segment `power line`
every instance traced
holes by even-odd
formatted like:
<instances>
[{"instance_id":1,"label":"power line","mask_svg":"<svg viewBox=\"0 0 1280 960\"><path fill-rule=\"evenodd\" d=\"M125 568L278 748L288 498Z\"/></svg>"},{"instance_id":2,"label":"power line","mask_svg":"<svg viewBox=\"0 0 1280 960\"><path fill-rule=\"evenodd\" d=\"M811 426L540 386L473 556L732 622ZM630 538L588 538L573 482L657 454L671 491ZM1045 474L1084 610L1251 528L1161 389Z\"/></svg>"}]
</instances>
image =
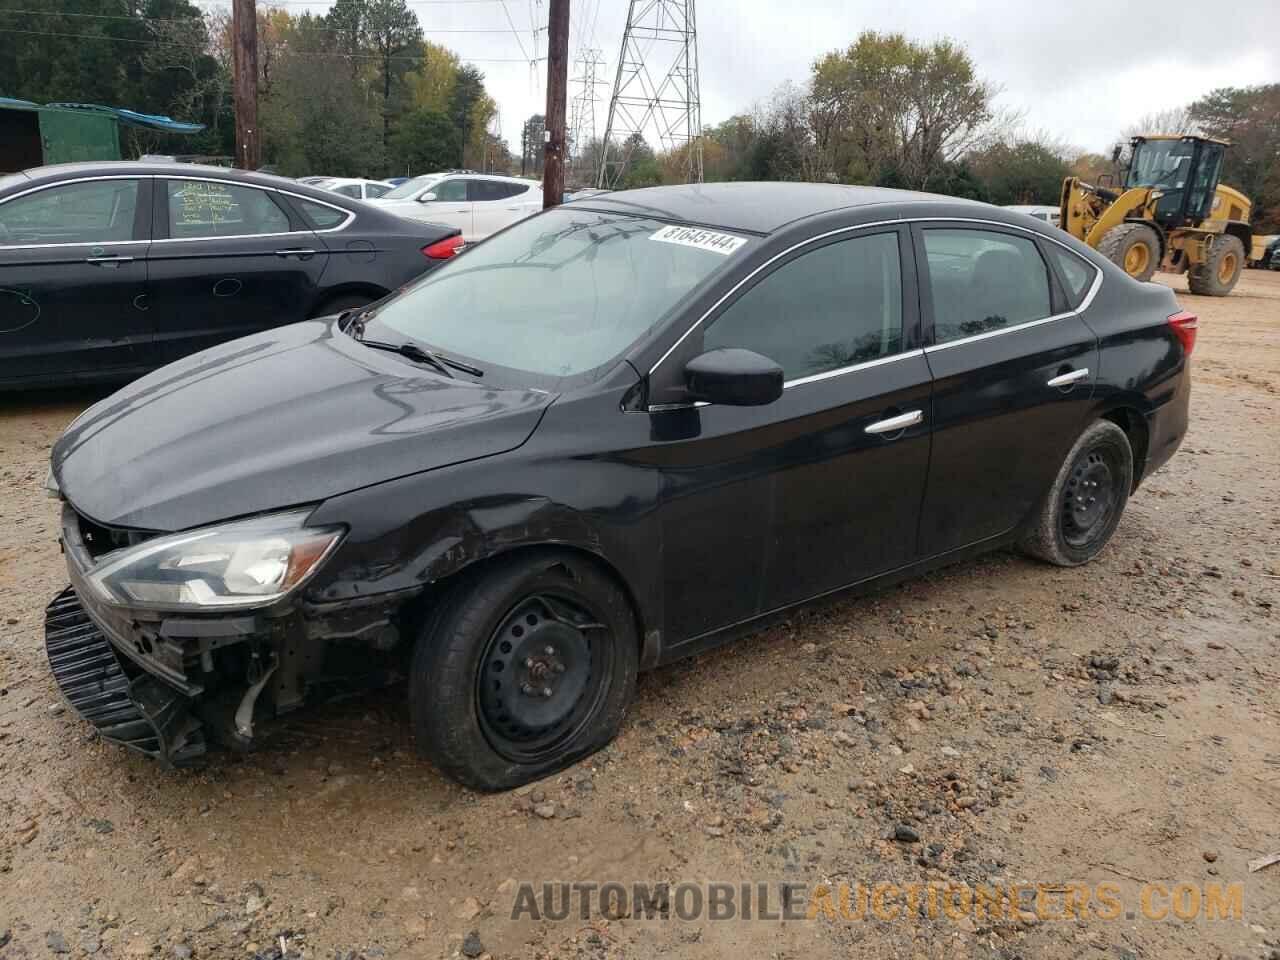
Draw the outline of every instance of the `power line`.
<instances>
[{"instance_id":1,"label":"power line","mask_svg":"<svg viewBox=\"0 0 1280 960\"><path fill-rule=\"evenodd\" d=\"M500 3L504 0L404 0L410 6L459 5L472 5ZM316 2L326 2L326 0L271 0L263 3L264 7L298 6L312 7ZM192 0L196 3L211 4L219 4L224 0ZM320 11L321 16L329 11Z\"/></svg>"},{"instance_id":2,"label":"power line","mask_svg":"<svg viewBox=\"0 0 1280 960\"><path fill-rule=\"evenodd\" d=\"M185 43L152 38L144 39L111 36L99 34L80 34L46 31L35 31L0 28L0 34L17 34L39 36L47 36L71 39L102 40L147 45L165 46L199 50L207 49L206 45ZM345 59L357 59L420 62L422 58L409 56L393 56L386 58L379 54L358 54L308 50L293 51L299 55ZM532 62L528 59L502 58L479 58L469 57L458 54L460 60L476 63L512 63L527 64Z\"/></svg>"},{"instance_id":3,"label":"power line","mask_svg":"<svg viewBox=\"0 0 1280 960\"><path fill-rule=\"evenodd\" d=\"M119 15L67 13L10 9L0 9L0 15L15 14L38 16L56 16L79 17L139 23L178 23L187 24L204 22L201 17L167 18ZM509 30L498 28L421 28L424 33L443 34L475 34L506 35ZM347 31L323 27L308 27L308 32L345 33Z\"/></svg>"},{"instance_id":4,"label":"power line","mask_svg":"<svg viewBox=\"0 0 1280 960\"><path fill-rule=\"evenodd\" d=\"M525 48L521 37L515 26L506 2L506 0L500 0L501 5L512 33L516 39L522 54L527 62L533 63L533 58L529 57Z\"/></svg>"}]
</instances>

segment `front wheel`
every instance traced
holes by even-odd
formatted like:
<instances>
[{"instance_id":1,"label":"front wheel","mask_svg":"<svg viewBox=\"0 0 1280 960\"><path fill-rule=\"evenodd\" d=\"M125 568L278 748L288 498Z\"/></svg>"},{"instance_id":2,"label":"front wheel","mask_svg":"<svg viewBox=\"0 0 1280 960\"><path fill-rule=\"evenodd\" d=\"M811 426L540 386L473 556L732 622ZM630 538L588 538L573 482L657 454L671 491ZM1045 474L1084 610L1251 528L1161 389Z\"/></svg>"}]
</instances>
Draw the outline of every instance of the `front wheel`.
<instances>
[{"instance_id":1,"label":"front wheel","mask_svg":"<svg viewBox=\"0 0 1280 960\"><path fill-rule=\"evenodd\" d=\"M1149 226L1139 223L1123 223L1108 230L1101 238L1098 248L1100 253L1122 268L1130 277L1143 282L1149 281L1158 267L1160 260L1160 242L1156 231Z\"/></svg>"},{"instance_id":2,"label":"front wheel","mask_svg":"<svg viewBox=\"0 0 1280 960\"><path fill-rule=\"evenodd\" d=\"M1126 434L1116 423L1100 419L1086 429L1066 457L1050 489L1039 507L1031 530L1022 544L1024 550L1034 556L1058 566L1076 566L1095 559L1113 535L1126 505L1133 480L1133 453Z\"/></svg>"},{"instance_id":3,"label":"front wheel","mask_svg":"<svg viewBox=\"0 0 1280 960\"><path fill-rule=\"evenodd\" d=\"M425 624L414 651L409 691L412 721L419 749L445 773L469 787L484 790L509 789L556 772L606 745L616 735L635 687L639 648L634 616L628 599L619 586L588 559L551 551L517 556L465 577L441 602Z\"/></svg>"}]
</instances>

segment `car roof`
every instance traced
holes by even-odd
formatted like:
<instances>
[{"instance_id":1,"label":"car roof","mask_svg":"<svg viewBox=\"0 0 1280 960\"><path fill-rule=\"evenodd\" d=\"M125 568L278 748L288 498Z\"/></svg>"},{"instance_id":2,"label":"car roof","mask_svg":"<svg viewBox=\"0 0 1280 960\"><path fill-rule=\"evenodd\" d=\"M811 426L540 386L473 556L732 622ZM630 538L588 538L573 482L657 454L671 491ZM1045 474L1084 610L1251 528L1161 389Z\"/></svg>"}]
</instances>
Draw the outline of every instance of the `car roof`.
<instances>
[{"instance_id":1,"label":"car roof","mask_svg":"<svg viewBox=\"0 0 1280 960\"><path fill-rule=\"evenodd\" d=\"M82 162L58 164L30 168L22 172L33 182L99 176L119 176L133 174L142 176L157 175L200 177L214 177L226 180L279 188L307 188L307 184L281 176L212 165L145 160Z\"/></svg>"},{"instance_id":2,"label":"car roof","mask_svg":"<svg viewBox=\"0 0 1280 960\"><path fill-rule=\"evenodd\" d=\"M490 173L483 173L475 171L448 170L419 175L423 177L435 177L439 178L452 177L479 178L504 182L515 183L532 186L541 186L540 181L529 178L522 178Z\"/></svg>"},{"instance_id":3,"label":"car roof","mask_svg":"<svg viewBox=\"0 0 1280 960\"><path fill-rule=\"evenodd\" d=\"M573 206L652 216L659 218L764 234L772 233L793 222L837 210L871 206L931 203L971 207L989 213L1001 209L990 205L946 196L880 187L788 182L732 182L655 187L611 192L576 200Z\"/></svg>"},{"instance_id":4,"label":"car roof","mask_svg":"<svg viewBox=\"0 0 1280 960\"><path fill-rule=\"evenodd\" d=\"M1017 212L1027 213L1053 211L1058 211L1058 207L1045 204L1026 204L1022 205L1004 205L1002 209L1011 210Z\"/></svg>"},{"instance_id":5,"label":"car roof","mask_svg":"<svg viewBox=\"0 0 1280 960\"><path fill-rule=\"evenodd\" d=\"M276 175L211 165L143 160L125 161L81 162L50 165L26 169L23 173L32 187L69 179L114 176L169 176L183 178L211 178L285 190L334 204L334 198L343 196L300 181ZM6 180L4 186L12 185Z\"/></svg>"}]
</instances>

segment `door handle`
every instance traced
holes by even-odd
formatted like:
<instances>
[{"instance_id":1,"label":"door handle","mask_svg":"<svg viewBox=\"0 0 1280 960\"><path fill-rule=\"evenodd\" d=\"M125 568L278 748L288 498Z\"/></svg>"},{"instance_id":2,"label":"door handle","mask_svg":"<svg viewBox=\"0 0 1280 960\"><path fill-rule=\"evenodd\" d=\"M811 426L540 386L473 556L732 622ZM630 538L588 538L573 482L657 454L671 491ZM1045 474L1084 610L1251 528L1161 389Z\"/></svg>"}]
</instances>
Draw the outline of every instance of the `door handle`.
<instances>
[{"instance_id":1,"label":"door handle","mask_svg":"<svg viewBox=\"0 0 1280 960\"><path fill-rule=\"evenodd\" d=\"M284 257L296 256L299 257L314 256L316 252L314 249L306 248L286 248L274 251L277 256Z\"/></svg>"},{"instance_id":2,"label":"door handle","mask_svg":"<svg viewBox=\"0 0 1280 960\"><path fill-rule=\"evenodd\" d=\"M107 255L105 256L95 256L86 258L85 262L97 265L106 266L116 266L122 263L132 262L135 258L131 256Z\"/></svg>"},{"instance_id":3,"label":"door handle","mask_svg":"<svg viewBox=\"0 0 1280 960\"><path fill-rule=\"evenodd\" d=\"M917 425L923 422L923 413L919 409L875 422L865 427L864 432L873 435L880 435L898 432L908 427Z\"/></svg>"},{"instance_id":4,"label":"door handle","mask_svg":"<svg viewBox=\"0 0 1280 960\"><path fill-rule=\"evenodd\" d=\"M1089 377L1089 368L1081 368L1053 377L1047 381L1047 386L1055 388L1069 386L1086 379Z\"/></svg>"}]
</instances>

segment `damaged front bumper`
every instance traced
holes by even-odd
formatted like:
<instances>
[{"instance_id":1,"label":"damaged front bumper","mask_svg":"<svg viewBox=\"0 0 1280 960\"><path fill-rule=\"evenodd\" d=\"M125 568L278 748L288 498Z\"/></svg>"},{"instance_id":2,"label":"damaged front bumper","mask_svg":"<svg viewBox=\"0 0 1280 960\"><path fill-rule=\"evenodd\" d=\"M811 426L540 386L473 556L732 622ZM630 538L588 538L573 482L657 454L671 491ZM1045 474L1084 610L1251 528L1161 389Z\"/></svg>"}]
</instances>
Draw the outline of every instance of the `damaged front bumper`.
<instances>
[{"instance_id":1,"label":"damaged front bumper","mask_svg":"<svg viewBox=\"0 0 1280 960\"><path fill-rule=\"evenodd\" d=\"M48 605L44 627L50 669L69 704L104 737L176 768L198 762L212 741L241 750L250 747L255 738L255 721L273 719L302 705L390 682L402 674L398 619L407 597L387 595L322 607L297 600L276 609L221 614L185 615L120 608L101 601L85 583L85 575L103 555L102 539L124 535L81 518L70 505L63 505L62 542L71 584Z\"/></svg>"},{"instance_id":2,"label":"damaged front bumper","mask_svg":"<svg viewBox=\"0 0 1280 960\"><path fill-rule=\"evenodd\" d=\"M83 609L74 588L69 586L47 606L45 620L45 642L51 670L64 696L73 708L96 728L104 739L126 746L172 767L196 763L207 752L202 722L190 712L190 698L149 674L140 673L130 679L108 639Z\"/></svg>"}]
</instances>

